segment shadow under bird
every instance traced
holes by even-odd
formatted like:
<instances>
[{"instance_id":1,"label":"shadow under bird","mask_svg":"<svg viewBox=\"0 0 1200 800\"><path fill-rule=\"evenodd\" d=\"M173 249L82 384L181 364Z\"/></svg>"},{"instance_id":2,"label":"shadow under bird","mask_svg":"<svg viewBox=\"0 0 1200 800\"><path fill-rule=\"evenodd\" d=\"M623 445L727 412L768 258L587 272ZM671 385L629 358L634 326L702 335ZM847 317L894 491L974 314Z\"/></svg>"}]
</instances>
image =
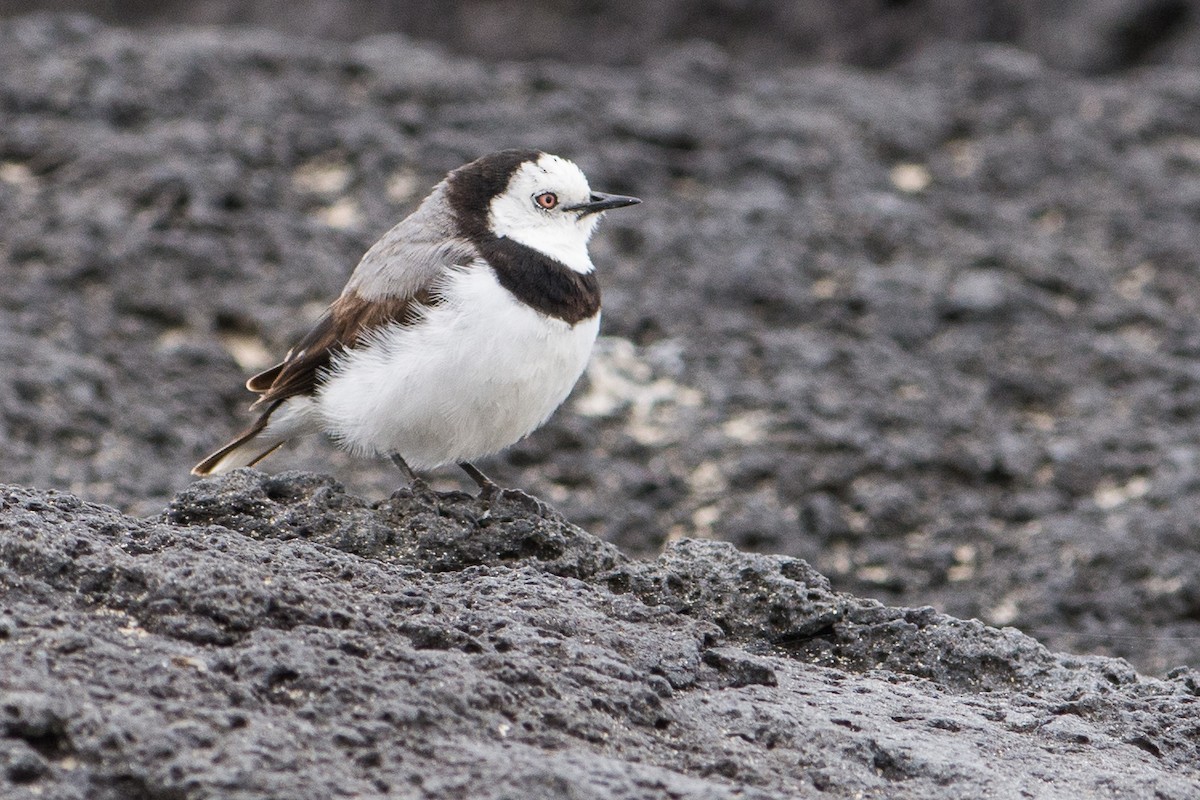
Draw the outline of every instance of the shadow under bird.
<instances>
[{"instance_id":1,"label":"shadow under bird","mask_svg":"<svg viewBox=\"0 0 1200 800\"><path fill-rule=\"evenodd\" d=\"M499 488L471 462L511 445L540 427L565 399L585 368L600 324L600 292L587 244L603 212L641 202L636 198L592 191L582 171L567 159L534 150L507 150L484 156L447 174L413 213L385 234L362 258L342 292L308 334L277 365L247 380L246 387L260 396L251 408L262 412L247 430L192 468L195 475L212 475L255 464L292 438L322 432L354 455L390 457L412 482L420 482L415 472L458 463L489 497Z\"/></svg>"}]
</instances>

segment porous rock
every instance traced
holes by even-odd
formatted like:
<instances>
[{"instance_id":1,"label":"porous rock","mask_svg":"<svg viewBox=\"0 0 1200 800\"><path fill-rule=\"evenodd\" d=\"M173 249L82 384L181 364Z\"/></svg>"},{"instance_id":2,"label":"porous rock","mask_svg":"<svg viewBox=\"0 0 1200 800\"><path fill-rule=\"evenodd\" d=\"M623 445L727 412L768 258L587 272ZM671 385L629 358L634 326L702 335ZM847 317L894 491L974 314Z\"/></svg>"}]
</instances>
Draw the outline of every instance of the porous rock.
<instances>
[{"instance_id":1,"label":"porous rock","mask_svg":"<svg viewBox=\"0 0 1200 800\"><path fill-rule=\"evenodd\" d=\"M746 549L802 556L843 591L1031 631L1059 649L1122 656L1153 675L1200 660L1200 547L1194 534L1200 467L1194 432L1200 382L1196 325L1196 113L1193 68L1159 68L1102 79L1061 73L1017 49L928 42L916 57L874 74L829 65L762 70L710 45L663 46L636 68L536 63L486 64L392 35L343 44L243 29L118 30L79 16L0 20L0 472L8 482L65 490L139 515L154 514L188 483L187 469L246 422L244 378L287 351L338 292L359 256L447 170L498 146L535 146L577 158L597 187L644 197L643 205L605 220L592 246L605 294L602 341L584 384L545 428L485 466L498 480L554 502L568 518L633 555L653 555L671 538L720 538ZM331 473L362 497L389 497L398 481L390 464L351 459L317 438L278 451L263 467ZM429 476L440 490L464 486L448 472Z\"/></svg>"},{"instance_id":2,"label":"porous rock","mask_svg":"<svg viewBox=\"0 0 1200 800\"><path fill-rule=\"evenodd\" d=\"M1100 78L1060 73L1019 49L926 42L885 72L822 65L766 70L711 44L660 46L634 68L546 62L491 64L391 35L341 44L244 29L119 30L79 16L0 21L0 469L6 490L0 637L5 792L55 797L498 796L1017 796L1195 796L1197 672L1199 614L1196 284L1197 78L1187 63ZM486 506L455 492L399 493L391 466L353 460L313 439L263 463L338 476L239 474L190 486L187 468L245 421L243 379L294 344L339 289L359 255L448 169L491 149L536 146L576 158L599 188L645 197L636 213L608 218L592 246L605 286L605 335L582 387L547 427L486 466L498 479L554 502L564 513L544 515L517 501ZM1019 632L1011 624L1064 650L1125 655L1135 663L1052 653ZM758 556L692 536L809 560ZM628 560L563 519L621 546ZM447 473L430 476L439 491L460 485ZM1096 2L1110 10L1179 6ZM1095 14L1094 34L1121 15Z\"/></svg>"},{"instance_id":3,"label":"porous rock","mask_svg":"<svg viewBox=\"0 0 1200 800\"><path fill-rule=\"evenodd\" d=\"M468 797L686 798L1055 796L1188 797L1199 791L1196 674L1184 671L1166 680L1141 677L1122 661L1056 655L1011 628L1001 631L921 609L890 608L835 592L802 560L742 553L720 542L680 540L654 561L631 561L551 511L452 494L403 492L373 504L348 495L330 479L302 473L274 477L243 469L227 477L196 482L156 518L136 519L67 494L0 487L0 795L69 798Z\"/></svg>"}]
</instances>

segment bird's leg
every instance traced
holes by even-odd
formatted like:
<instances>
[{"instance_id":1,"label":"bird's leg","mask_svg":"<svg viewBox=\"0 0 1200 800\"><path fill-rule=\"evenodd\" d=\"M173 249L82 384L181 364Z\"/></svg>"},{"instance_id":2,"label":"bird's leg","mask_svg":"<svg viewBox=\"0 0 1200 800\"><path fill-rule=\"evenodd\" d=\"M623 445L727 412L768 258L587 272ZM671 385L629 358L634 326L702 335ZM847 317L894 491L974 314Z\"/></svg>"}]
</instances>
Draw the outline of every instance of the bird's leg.
<instances>
[{"instance_id":1,"label":"bird's leg","mask_svg":"<svg viewBox=\"0 0 1200 800\"><path fill-rule=\"evenodd\" d=\"M480 498L489 501L502 501L515 504L544 517L549 517L558 513L535 497L522 491L514 489L502 489L470 462L463 461L458 464L477 484L481 488Z\"/></svg>"},{"instance_id":2,"label":"bird's leg","mask_svg":"<svg viewBox=\"0 0 1200 800\"><path fill-rule=\"evenodd\" d=\"M410 486L414 493L425 491L428 487L424 479L417 475L402 457L399 453L391 453L390 459L410 481Z\"/></svg>"},{"instance_id":3,"label":"bird's leg","mask_svg":"<svg viewBox=\"0 0 1200 800\"><path fill-rule=\"evenodd\" d=\"M481 489L481 497L489 499L499 494L501 490L499 486L489 478L480 470L468 461L458 462L458 466L464 470L472 480L474 480Z\"/></svg>"}]
</instances>

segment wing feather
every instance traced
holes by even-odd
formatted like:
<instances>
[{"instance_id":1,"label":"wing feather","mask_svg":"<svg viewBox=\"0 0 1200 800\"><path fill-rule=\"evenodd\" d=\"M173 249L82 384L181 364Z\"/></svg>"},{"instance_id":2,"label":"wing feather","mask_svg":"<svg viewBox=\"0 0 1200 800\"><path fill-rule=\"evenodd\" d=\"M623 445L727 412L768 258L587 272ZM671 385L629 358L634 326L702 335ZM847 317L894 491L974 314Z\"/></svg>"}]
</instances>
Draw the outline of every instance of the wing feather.
<instances>
[{"instance_id":1,"label":"wing feather","mask_svg":"<svg viewBox=\"0 0 1200 800\"><path fill-rule=\"evenodd\" d=\"M260 395L252 409L315 391L335 355L351 348L380 327L394 323L411 324L423 308L441 302L435 288L438 280L448 269L474 262L478 257L478 249L459 234L457 222L445 198L447 184L443 180L417 210L386 233L363 256L342 293L310 331L280 363L247 380L247 388Z\"/></svg>"},{"instance_id":2,"label":"wing feather","mask_svg":"<svg viewBox=\"0 0 1200 800\"><path fill-rule=\"evenodd\" d=\"M421 308L439 304L441 298L430 289L422 289L410 297L367 300L355 292L346 293L337 299L309 332L288 354L282 362L250 379L246 384L249 389L261 394L251 408L257 408L296 396L312 394L319 385L322 375L336 355L356 345L372 332L392 323L411 324L421 312Z\"/></svg>"}]
</instances>

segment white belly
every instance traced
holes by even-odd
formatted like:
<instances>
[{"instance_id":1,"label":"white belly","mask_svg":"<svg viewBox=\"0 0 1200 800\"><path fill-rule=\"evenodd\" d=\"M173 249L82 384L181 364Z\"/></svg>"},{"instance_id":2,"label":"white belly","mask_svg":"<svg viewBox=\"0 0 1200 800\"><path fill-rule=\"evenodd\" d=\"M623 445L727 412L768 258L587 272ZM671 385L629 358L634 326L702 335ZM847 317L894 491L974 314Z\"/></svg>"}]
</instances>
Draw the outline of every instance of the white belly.
<instances>
[{"instance_id":1,"label":"white belly","mask_svg":"<svg viewBox=\"0 0 1200 800\"><path fill-rule=\"evenodd\" d=\"M500 286L490 268L477 266L453 273L440 291L446 300L430 309L423 320L409 327L393 326L337 361L314 400L322 428L342 446L360 455L399 453L413 468L426 469L489 455L521 439L540 426L565 399L585 368L599 325L599 314L574 326L532 310Z\"/></svg>"}]
</instances>

